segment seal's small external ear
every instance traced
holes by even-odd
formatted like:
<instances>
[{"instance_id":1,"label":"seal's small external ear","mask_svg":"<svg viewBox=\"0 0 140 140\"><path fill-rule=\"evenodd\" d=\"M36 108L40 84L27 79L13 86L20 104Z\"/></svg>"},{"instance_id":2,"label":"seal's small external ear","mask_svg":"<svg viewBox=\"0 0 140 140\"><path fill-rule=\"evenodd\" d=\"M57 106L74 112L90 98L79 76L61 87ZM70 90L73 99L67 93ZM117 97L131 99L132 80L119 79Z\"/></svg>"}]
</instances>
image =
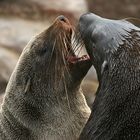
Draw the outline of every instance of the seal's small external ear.
<instances>
[{"instance_id":1,"label":"seal's small external ear","mask_svg":"<svg viewBox=\"0 0 140 140\"><path fill-rule=\"evenodd\" d=\"M102 73L108 69L108 64L106 60L104 60L103 64L102 62L101 70L101 74L104 74Z\"/></svg>"},{"instance_id":2,"label":"seal's small external ear","mask_svg":"<svg viewBox=\"0 0 140 140\"><path fill-rule=\"evenodd\" d=\"M30 77L27 81L25 86L24 93L26 93L30 90L31 86L31 79Z\"/></svg>"}]
</instances>

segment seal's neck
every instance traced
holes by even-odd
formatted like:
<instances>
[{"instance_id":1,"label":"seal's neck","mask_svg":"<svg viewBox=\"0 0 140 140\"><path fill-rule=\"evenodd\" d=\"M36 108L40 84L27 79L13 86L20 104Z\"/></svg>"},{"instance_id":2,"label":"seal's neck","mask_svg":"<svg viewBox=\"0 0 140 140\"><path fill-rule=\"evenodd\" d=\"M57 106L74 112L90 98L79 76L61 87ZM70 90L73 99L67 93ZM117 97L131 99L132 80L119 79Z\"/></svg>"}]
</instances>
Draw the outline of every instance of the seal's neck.
<instances>
[{"instance_id":1,"label":"seal's neck","mask_svg":"<svg viewBox=\"0 0 140 140\"><path fill-rule=\"evenodd\" d=\"M38 140L43 139L41 140L50 139L55 139L56 136L59 140L63 139L67 139L73 137L73 139L77 139L90 114L90 110L87 105L84 97L82 93L78 91L74 91L76 92L71 94L75 94L75 98L74 96L70 96L68 97L63 95L63 98L61 98L54 96L53 101L48 95L48 99L46 100L39 98L40 97L37 98L32 95L26 94L26 96L22 95L23 94L18 95L19 93L17 95L7 94L4 103L2 107L1 121L5 123L2 127L7 132L9 136L6 135L6 137L12 137L13 139L17 139L13 136L19 135L21 138L21 140L26 137L28 139L26 140L34 139ZM8 128L4 125L7 124ZM11 128L12 130L13 128L12 133L11 132ZM9 123L6 122L9 121ZM16 125L11 125L14 124Z\"/></svg>"},{"instance_id":2,"label":"seal's neck","mask_svg":"<svg viewBox=\"0 0 140 140\"><path fill-rule=\"evenodd\" d=\"M123 133L125 133L127 137L127 132L129 132L128 134L132 135L133 131L130 132L129 130L133 130L139 127L136 123L140 121L140 117L135 118L139 112L140 108L140 101L139 103L140 95L140 86L139 88L140 82L140 71L139 67L140 67L139 63L140 61L138 52L134 50L130 50L130 52L127 51L123 52L117 52L121 55L114 56L113 54L108 63L108 69L105 70L102 75L99 87L97 91L95 101L94 101L92 113L88 122L82 134L83 139L80 140L83 140L84 138L91 139L91 138L98 139L115 139L115 135L116 133L119 137ZM135 51L135 55L131 53ZM131 121L133 120L134 122ZM128 125L131 124L130 126Z\"/></svg>"}]
</instances>

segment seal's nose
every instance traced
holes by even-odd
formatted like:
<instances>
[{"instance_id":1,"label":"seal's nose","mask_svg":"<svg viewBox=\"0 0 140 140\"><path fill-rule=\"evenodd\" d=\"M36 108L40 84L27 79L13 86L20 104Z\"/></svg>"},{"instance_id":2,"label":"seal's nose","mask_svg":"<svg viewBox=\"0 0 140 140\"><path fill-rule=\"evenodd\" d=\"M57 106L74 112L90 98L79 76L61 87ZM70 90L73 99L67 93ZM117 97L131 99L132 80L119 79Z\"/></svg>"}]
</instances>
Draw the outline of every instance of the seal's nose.
<instances>
[{"instance_id":1,"label":"seal's nose","mask_svg":"<svg viewBox=\"0 0 140 140\"><path fill-rule=\"evenodd\" d=\"M59 20L66 23L68 19L64 16L62 15L58 17Z\"/></svg>"},{"instance_id":2,"label":"seal's nose","mask_svg":"<svg viewBox=\"0 0 140 140\"><path fill-rule=\"evenodd\" d=\"M91 27L91 24L93 28L99 23L103 20L101 20L102 18L92 13L87 13L85 14L84 14L80 17L79 22L80 31L84 31L88 29L87 28Z\"/></svg>"},{"instance_id":3,"label":"seal's nose","mask_svg":"<svg viewBox=\"0 0 140 140\"><path fill-rule=\"evenodd\" d=\"M100 17L92 13L85 13L87 14L83 14L80 18L79 22L82 24L87 25L85 26L89 25L95 21L97 21L99 18Z\"/></svg>"},{"instance_id":4,"label":"seal's nose","mask_svg":"<svg viewBox=\"0 0 140 140\"><path fill-rule=\"evenodd\" d=\"M90 24L91 22L90 21L91 15L90 17L91 13L85 13L87 14L83 14L80 18L79 21L78 26L80 30L80 32L82 32L86 30Z\"/></svg>"},{"instance_id":5,"label":"seal's nose","mask_svg":"<svg viewBox=\"0 0 140 140\"><path fill-rule=\"evenodd\" d=\"M89 21L91 17L91 13L87 13L85 14L84 14L80 17L79 22L82 24L87 24Z\"/></svg>"}]
</instances>

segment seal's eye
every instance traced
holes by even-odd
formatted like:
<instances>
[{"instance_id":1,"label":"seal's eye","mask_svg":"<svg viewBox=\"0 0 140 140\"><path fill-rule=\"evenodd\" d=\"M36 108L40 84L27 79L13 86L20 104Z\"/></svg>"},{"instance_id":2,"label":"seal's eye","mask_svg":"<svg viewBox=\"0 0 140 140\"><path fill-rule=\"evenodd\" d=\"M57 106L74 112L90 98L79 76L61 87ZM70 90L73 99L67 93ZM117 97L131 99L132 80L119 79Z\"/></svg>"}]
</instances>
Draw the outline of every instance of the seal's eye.
<instances>
[{"instance_id":1,"label":"seal's eye","mask_svg":"<svg viewBox=\"0 0 140 140\"><path fill-rule=\"evenodd\" d=\"M39 55L43 55L46 54L47 51L47 47L44 47L39 50Z\"/></svg>"}]
</instances>

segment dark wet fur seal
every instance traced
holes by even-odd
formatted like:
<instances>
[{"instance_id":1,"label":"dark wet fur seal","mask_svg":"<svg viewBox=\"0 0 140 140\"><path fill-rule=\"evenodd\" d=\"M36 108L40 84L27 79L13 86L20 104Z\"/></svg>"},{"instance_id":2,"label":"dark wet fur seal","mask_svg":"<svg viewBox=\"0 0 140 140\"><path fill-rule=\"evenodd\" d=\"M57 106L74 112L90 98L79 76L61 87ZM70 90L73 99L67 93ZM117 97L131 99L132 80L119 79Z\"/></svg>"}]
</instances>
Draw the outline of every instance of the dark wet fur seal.
<instances>
[{"instance_id":1,"label":"dark wet fur seal","mask_svg":"<svg viewBox=\"0 0 140 140\"><path fill-rule=\"evenodd\" d=\"M95 102L93 103L92 112L89 119L82 132L79 140L140 140L140 29L126 20L112 20L103 18L91 13L83 15L80 19L78 27L81 33L82 38L86 46L88 53L97 72L99 82L99 86L96 95Z\"/></svg>"},{"instance_id":2,"label":"dark wet fur seal","mask_svg":"<svg viewBox=\"0 0 140 140\"><path fill-rule=\"evenodd\" d=\"M21 55L17 65L11 77L7 87L4 101L2 105L0 117L0 140L76 140L79 136L90 114L90 110L86 103L85 99L80 89L80 85L82 80L88 71L91 65L90 59L86 58L78 58L76 57L72 48L71 37L72 39L72 27L68 20L63 16L59 16L55 21L49 28L38 35L26 46Z\"/></svg>"}]
</instances>

